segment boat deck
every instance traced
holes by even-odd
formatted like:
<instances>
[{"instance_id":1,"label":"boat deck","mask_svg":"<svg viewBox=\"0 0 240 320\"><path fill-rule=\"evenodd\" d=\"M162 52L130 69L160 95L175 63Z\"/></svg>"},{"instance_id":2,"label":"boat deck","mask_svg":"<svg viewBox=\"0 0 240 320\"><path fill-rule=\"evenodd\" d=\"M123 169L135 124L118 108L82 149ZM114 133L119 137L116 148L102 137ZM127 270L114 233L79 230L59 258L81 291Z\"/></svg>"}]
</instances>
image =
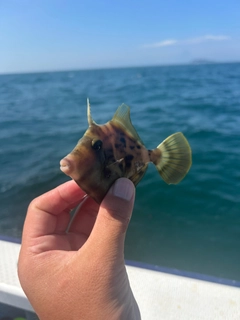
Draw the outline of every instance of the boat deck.
<instances>
[{"instance_id":1,"label":"boat deck","mask_svg":"<svg viewBox=\"0 0 240 320\"><path fill-rule=\"evenodd\" d=\"M139 306L143 320L157 320L161 319L168 320L224 320L228 319L235 320L240 320L240 288L232 286L200 280L169 273L156 271L134 266L126 265L127 270L132 289ZM20 248L20 244L7 241L0 240L0 252L1 256L0 269L0 319L9 315L13 317L20 316L24 317L29 320L37 319L30 304L22 290L17 275L17 261ZM10 312L13 314L5 314Z\"/></svg>"}]
</instances>

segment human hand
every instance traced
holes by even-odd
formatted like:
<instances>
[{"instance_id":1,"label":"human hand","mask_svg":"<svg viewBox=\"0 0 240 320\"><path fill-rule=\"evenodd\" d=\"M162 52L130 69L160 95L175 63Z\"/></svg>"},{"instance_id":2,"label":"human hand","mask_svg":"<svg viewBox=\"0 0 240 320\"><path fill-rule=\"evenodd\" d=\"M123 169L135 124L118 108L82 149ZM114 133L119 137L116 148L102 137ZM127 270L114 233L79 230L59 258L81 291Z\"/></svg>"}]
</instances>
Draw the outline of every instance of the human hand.
<instances>
[{"instance_id":1,"label":"human hand","mask_svg":"<svg viewBox=\"0 0 240 320\"><path fill-rule=\"evenodd\" d=\"M74 181L69 181L33 200L29 206L24 226L22 244L18 265L18 273L21 284L31 304L41 320L59 320L63 319L84 320L91 320L140 319L140 313L129 284L124 262L124 245L125 235L132 212L135 195L135 188L131 181L121 177L112 186L100 206L90 198L84 202L68 233L66 231L70 218L70 210L78 204L85 194Z\"/></svg>"}]
</instances>

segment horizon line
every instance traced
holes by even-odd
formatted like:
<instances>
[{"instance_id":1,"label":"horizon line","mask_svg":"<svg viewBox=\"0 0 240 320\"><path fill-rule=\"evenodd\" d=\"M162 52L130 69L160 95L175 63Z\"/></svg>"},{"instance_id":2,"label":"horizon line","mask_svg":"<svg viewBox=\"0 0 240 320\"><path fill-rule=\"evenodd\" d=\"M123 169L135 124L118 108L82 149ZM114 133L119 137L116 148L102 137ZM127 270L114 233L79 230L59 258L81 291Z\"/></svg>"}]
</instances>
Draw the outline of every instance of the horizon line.
<instances>
[{"instance_id":1,"label":"horizon line","mask_svg":"<svg viewBox=\"0 0 240 320\"><path fill-rule=\"evenodd\" d=\"M205 59L194 59L193 61L187 62L166 63L160 64L151 64L131 66L127 66L97 67L91 67L83 68L69 69L49 70L45 70L23 71L13 71L0 73L0 76L7 75L31 74L44 73L50 73L71 72L88 71L101 70L122 69L140 68L157 67L161 67L182 66L186 65L193 66L203 65L218 64L235 64L240 63L240 59L239 61L216 61Z\"/></svg>"}]
</instances>

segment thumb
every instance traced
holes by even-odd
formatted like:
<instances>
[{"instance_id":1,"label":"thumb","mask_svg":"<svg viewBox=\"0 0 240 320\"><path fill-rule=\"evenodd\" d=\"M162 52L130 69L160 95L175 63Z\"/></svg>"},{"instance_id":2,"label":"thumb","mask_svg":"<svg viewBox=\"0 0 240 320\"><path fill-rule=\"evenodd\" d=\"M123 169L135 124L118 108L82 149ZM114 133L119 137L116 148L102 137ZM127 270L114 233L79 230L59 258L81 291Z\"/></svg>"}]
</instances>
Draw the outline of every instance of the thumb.
<instances>
[{"instance_id":1,"label":"thumb","mask_svg":"<svg viewBox=\"0 0 240 320\"><path fill-rule=\"evenodd\" d=\"M128 225L131 217L134 204L135 194L135 188L133 182L126 178L121 178L116 180L101 203L96 221L93 229L91 235L93 241L98 244L98 250L110 254L114 254L123 253L125 236Z\"/></svg>"}]
</instances>

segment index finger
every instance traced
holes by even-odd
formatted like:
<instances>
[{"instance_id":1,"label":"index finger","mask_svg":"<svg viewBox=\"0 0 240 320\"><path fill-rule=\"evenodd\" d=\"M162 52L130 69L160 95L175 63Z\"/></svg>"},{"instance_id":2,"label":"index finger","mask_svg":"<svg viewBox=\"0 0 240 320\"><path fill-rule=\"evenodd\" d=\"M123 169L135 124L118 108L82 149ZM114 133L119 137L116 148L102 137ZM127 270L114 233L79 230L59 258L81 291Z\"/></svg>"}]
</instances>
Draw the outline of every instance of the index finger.
<instances>
[{"instance_id":1,"label":"index finger","mask_svg":"<svg viewBox=\"0 0 240 320\"><path fill-rule=\"evenodd\" d=\"M63 184L36 198L30 203L27 214L24 226L23 236L27 236L33 238L54 233L56 228L57 222L61 215L69 215L70 209L74 208L81 199L86 193L72 180Z\"/></svg>"}]
</instances>

